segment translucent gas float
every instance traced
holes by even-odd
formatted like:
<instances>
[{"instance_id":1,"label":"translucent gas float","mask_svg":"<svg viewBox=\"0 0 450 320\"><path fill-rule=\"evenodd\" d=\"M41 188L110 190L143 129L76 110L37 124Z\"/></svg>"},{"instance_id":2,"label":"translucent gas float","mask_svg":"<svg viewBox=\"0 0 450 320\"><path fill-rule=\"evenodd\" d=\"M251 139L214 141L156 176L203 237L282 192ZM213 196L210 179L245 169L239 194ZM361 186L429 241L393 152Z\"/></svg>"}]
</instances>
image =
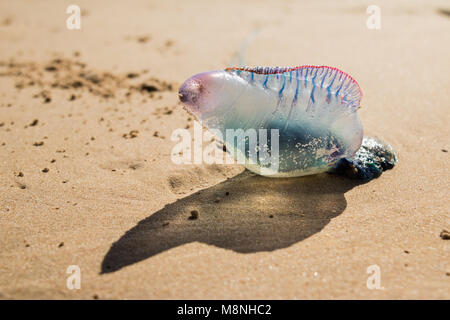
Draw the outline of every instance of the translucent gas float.
<instances>
[{"instance_id":1,"label":"translucent gas float","mask_svg":"<svg viewBox=\"0 0 450 320\"><path fill-rule=\"evenodd\" d=\"M185 108L205 127L222 134L218 137L234 157L245 157L245 167L256 173L273 177L290 177L307 175L330 171L342 172L349 176L369 180L380 175L384 170L392 168L397 162L397 158L392 148L378 139L363 137L363 128L357 113L362 95L359 85L352 77L336 68L323 66L301 66L291 68L269 67L243 67L200 73L188 79L179 89L179 97ZM251 145L245 136L239 137L247 140L243 143L223 139L230 128L242 132L265 130L277 133L277 163L276 170L271 170L272 166L262 154L275 155L260 150L274 144L274 136L268 133L263 145L259 140L256 146ZM251 157L258 152L259 157Z\"/></svg>"}]
</instances>

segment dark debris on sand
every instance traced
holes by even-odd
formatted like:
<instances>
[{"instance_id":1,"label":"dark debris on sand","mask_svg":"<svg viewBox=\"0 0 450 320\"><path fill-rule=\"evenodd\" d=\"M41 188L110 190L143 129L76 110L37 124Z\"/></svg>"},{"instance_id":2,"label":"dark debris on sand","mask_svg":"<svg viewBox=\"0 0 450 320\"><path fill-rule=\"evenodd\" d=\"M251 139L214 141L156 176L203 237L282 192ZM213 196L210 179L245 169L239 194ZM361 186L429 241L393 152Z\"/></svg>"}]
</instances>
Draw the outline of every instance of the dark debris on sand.
<instances>
[{"instance_id":1,"label":"dark debris on sand","mask_svg":"<svg viewBox=\"0 0 450 320\"><path fill-rule=\"evenodd\" d=\"M123 138L128 139L132 139L138 137L139 131L137 130L132 130L128 133L124 133L122 136Z\"/></svg>"},{"instance_id":2,"label":"dark debris on sand","mask_svg":"<svg viewBox=\"0 0 450 320\"><path fill-rule=\"evenodd\" d=\"M42 89L40 93L35 95L35 97L42 97L44 103L50 103L52 99L48 90L51 89L74 90L81 89L88 90L91 94L100 96L104 98L111 98L121 89L127 90L129 96L132 92L139 93L150 93L168 91L172 91L173 85L164 81L151 77L143 78L140 82L136 83L136 78L141 78L139 74L134 72L129 72L122 74L114 74L110 72L88 68L86 64L76 59L75 60L64 58L55 58L45 63L29 62L19 62L13 59L6 61L0 61L0 77L11 77L16 79L16 88L21 89L28 87L36 87ZM76 94L71 94L68 101L72 101L76 99Z\"/></svg>"},{"instance_id":3,"label":"dark debris on sand","mask_svg":"<svg viewBox=\"0 0 450 320\"><path fill-rule=\"evenodd\" d=\"M361 147L352 158L344 158L339 161L335 170L339 174L346 176L353 179L358 179L366 181L379 177L382 173L382 172L393 168L397 164L398 160L394 151L390 145L384 143L377 139L369 137L364 137Z\"/></svg>"},{"instance_id":4,"label":"dark debris on sand","mask_svg":"<svg viewBox=\"0 0 450 320\"><path fill-rule=\"evenodd\" d=\"M194 220L198 219L199 212L196 210L192 210L190 213L190 215L188 219L190 220Z\"/></svg>"},{"instance_id":5,"label":"dark debris on sand","mask_svg":"<svg viewBox=\"0 0 450 320\"><path fill-rule=\"evenodd\" d=\"M450 232L444 229L444 230L441 231L440 235L441 239L446 240L450 240Z\"/></svg>"}]
</instances>

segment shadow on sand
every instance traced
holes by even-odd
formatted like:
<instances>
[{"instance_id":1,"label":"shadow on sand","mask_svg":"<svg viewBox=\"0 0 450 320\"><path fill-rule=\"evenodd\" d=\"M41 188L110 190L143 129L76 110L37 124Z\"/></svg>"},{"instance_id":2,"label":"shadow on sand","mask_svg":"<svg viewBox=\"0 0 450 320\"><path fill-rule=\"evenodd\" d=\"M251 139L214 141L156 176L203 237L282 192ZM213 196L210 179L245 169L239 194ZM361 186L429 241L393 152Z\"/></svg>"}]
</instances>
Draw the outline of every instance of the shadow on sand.
<instances>
[{"instance_id":1,"label":"shadow on sand","mask_svg":"<svg viewBox=\"0 0 450 320\"><path fill-rule=\"evenodd\" d=\"M175 247L196 241L242 253L250 253L262 251L270 251L290 246L322 230L330 220L343 212L347 204L343 194L362 182L331 174L324 174L297 178L281 179L264 178L246 171L219 184L200 191L177 201L152 214L127 232L116 242L112 244L101 265L101 273L109 273L138 262ZM192 210L198 210L198 219L189 219Z\"/></svg>"}]
</instances>

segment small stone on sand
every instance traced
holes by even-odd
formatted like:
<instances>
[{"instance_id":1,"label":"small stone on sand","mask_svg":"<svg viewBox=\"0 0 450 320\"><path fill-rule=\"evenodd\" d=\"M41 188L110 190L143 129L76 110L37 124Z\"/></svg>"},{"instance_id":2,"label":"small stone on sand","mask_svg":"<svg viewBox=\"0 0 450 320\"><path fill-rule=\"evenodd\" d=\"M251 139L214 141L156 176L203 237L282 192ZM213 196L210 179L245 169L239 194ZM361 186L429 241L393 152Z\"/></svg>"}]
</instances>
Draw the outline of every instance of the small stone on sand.
<instances>
[{"instance_id":1,"label":"small stone on sand","mask_svg":"<svg viewBox=\"0 0 450 320\"><path fill-rule=\"evenodd\" d=\"M189 213L191 214L189 218L187 219L191 220L195 220L199 218L198 217L199 214L197 210L193 210Z\"/></svg>"},{"instance_id":2,"label":"small stone on sand","mask_svg":"<svg viewBox=\"0 0 450 320\"><path fill-rule=\"evenodd\" d=\"M445 240L449 240L450 238L450 232L444 229L444 230L441 231L440 235L441 239Z\"/></svg>"}]
</instances>

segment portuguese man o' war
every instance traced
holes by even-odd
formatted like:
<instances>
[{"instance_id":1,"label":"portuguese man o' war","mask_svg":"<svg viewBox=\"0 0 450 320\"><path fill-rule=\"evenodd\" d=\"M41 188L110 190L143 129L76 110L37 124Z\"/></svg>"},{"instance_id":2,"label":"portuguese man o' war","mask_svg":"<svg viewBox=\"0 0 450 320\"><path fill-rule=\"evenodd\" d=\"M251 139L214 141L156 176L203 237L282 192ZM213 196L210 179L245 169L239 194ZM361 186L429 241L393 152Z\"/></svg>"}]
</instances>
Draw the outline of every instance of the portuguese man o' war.
<instances>
[{"instance_id":1,"label":"portuguese man o' war","mask_svg":"<svg viewBox=\"0 0 450 320\"><path fill-rule=\"evenodd\" d=\"M369 180L380 175L382 171L392 168L398 161L392 147L376 139L363 137L363 128L357 113L360 104L362 93L356 81L349 75L336 68L323 66L303 66L290 68L270 67L236 67L223 70L200 73L188 79L179 90L179 97L186 110L195 116L205 128L222 133L220 139L225 136L228 129L256 130L265 129L278 130L278 165L276 171L267 170L267 162L260 157L255 161L249 157L248 143L230 145L229 141L222 141L226 147L236 158L239 153L247 159L245 166L250 170L259 174L275 177L293 177L328 172L344 173L348 176L365 180ZM273 142L269 136L266 147Z\"/></svg>"}]
</instances>

